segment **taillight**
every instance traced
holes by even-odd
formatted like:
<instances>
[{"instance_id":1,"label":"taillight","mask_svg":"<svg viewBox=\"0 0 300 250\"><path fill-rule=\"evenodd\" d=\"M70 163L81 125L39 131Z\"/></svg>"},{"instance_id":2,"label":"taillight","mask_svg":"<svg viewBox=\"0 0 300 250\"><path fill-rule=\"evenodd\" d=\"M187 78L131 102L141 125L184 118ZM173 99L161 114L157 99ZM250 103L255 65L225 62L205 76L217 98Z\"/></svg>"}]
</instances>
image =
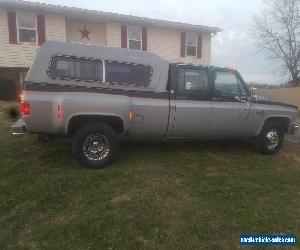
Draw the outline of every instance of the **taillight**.
<instances>
[{"instance_id":1,"label":"taillight","mask_svg":"<svg viewBox=\"0 0 300 250\"><path fill-rule=\"evenodd\" d=\"M21 105L21 112L23 116L29 116L30 114L30 105L28 103L24 102L22 102Z\"/></svg>"},{"instance_id":2,"label":"taillight","mask_svg":"<svg viewBox=\"0 0 300 250\"><path fill-rule=\"evenodd\" d=\"M58 119L61 119L63 114L63 111L61 105L59 105L57 106L57 110L56 114Z\"/></svg>"}]
</instances>

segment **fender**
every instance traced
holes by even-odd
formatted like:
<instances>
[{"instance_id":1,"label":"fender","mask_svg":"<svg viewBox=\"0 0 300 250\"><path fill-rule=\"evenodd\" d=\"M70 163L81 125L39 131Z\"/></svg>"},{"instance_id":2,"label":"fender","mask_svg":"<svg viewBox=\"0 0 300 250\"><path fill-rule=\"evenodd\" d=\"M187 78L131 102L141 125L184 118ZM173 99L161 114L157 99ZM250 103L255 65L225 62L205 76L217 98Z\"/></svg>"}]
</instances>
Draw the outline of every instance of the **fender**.
<instances>
[{"instance_id":1,"label":"fender","mask_svg":"<svg viewBox=\"0 0 300 250\"><path fill-rule=\"evenodd\" d=\"M258 127L257 131L255 132L255 136L259 135L265 123L268 119L280 120L281 119L289 122L288 123L292 122L291 121L291 117L287 115L269 115L264 118L266 119L263 119L261 124Z\"/></svg>"},{"instance_id":2,"label":"fender","mask_svg":"<svg viewBox=\"0 0 300 250\"><path fill-rule=\"evenodd\" d=\"M120 120L122 123L122 127L121 131L118 131L122 134L126 133L127 129L128 131L129 123L129 117L125 118L119 115L118 115L111 113L100 113L102 112L97 113L83 112L81 113L76 113L67 118L67 122L65 124L64 130L64 134L69 134L70 132L70 124L72 121L72 119L74 119L78 118L78 120L83 120L86 118L88 119L86 120L96 121L98 120L103 121L116 118ZM99 119L96 118L98 117Z\"/></svg>"}]
</instances>

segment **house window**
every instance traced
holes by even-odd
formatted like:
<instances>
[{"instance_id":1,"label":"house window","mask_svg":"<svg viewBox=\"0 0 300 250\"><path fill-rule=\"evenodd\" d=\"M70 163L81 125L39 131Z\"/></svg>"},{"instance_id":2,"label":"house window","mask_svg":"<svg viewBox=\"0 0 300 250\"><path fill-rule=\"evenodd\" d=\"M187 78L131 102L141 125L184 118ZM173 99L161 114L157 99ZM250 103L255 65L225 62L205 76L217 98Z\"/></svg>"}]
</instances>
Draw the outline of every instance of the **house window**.
<instances>
[{"instance_id":1,"label":"house window","mask_svg":"<svg viewBox=\"0 0 300 250\"><path fill-rule=\"evenodd\" d=\"M107 61L105 64L106 76L105 78L107 82L112 83L126 84L127 85L142 86L146 87L150 83L152 74L152 67L147 65L118 62L112 61Z\"/></svg>"},{"instance_id":2,"label":"house window","mask_svg":"<svg viewBox=\"0 0 300 250\"><path fill-rule=\"evenodd\" d=\"M37 43L37 24L36 15L32 15L34 14L20 12L17 17L18 19L18 23L17 21L18 27L18 41L21 43Z\"/></svg>"},{"instance_id":3,"label":"house window","mask_svg":"<svg viewBox=\"0 0 300 250\"><path fill-rule=\"evenodd\" d=\"M186 41L187 39L186 46L186 55L189 56L196 56L197 52L197 34L195 33L187 33L186 36Z\"/></svg>"},{"instance_id":4,"label":"house window","mask_svg":"<svg viewBox=\"0 0 300 250\"><path fill-rule=\"evenodd\" d=\"M128 47L129 49L138 50L142 50L142 36L141 27L130 26L129 25L127 30L128 32Z\"/></svg>"},{"instance_id":5,"label":"house window","mask_svg":"<svg viewBox=\"0 0 300 250\"><path fill-rule=\"evenodd\" d=\"M76 80L96 82L102 82L103 72L102 61L90 59L77 58L64 56L53 56L50 68L50 73L53 78L58 78L66 80Z\"/></svg>"}]
</instances>

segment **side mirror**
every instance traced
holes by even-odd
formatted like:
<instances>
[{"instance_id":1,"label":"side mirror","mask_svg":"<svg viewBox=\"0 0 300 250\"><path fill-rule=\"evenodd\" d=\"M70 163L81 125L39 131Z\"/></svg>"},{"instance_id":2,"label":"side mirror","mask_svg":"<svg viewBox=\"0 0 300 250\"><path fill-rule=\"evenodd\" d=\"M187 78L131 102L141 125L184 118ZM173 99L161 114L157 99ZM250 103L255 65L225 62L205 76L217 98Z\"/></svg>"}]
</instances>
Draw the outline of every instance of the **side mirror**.
<instances>
[{"instance_id":1,"label":"side mirror","mask_svg":"<svg viewBox=\"0 0 300 250\"><path fill-rule=\"evenodd\" d=\"M256 88L255 88L252 86L251 85L250 92L251 97L255 96L254 95L254 90L256 90Z\"/></svg>"}]
</instances>

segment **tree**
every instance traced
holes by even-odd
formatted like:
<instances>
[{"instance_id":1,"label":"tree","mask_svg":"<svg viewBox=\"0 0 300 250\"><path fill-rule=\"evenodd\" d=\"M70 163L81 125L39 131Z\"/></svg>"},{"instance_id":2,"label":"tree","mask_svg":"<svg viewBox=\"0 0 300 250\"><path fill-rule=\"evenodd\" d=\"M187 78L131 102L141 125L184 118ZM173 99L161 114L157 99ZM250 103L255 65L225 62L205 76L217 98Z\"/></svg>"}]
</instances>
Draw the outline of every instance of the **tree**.
<instances>
[{"instance_id":1,"label":"tree","mask_svg":"<svg viewBox=\"0 0 300 250\"><path fill-rule=\"evenodd\" d=\"M254 17L254 31L255 38L260 48L266 51L270 57L279 61L289 73L292 79L293 84L295 85L299 84L299 78L300 70L299 72L300 58L300 0L266 0L265 2L269 8L259 17Z\"/></svg>"}]
</instances>

